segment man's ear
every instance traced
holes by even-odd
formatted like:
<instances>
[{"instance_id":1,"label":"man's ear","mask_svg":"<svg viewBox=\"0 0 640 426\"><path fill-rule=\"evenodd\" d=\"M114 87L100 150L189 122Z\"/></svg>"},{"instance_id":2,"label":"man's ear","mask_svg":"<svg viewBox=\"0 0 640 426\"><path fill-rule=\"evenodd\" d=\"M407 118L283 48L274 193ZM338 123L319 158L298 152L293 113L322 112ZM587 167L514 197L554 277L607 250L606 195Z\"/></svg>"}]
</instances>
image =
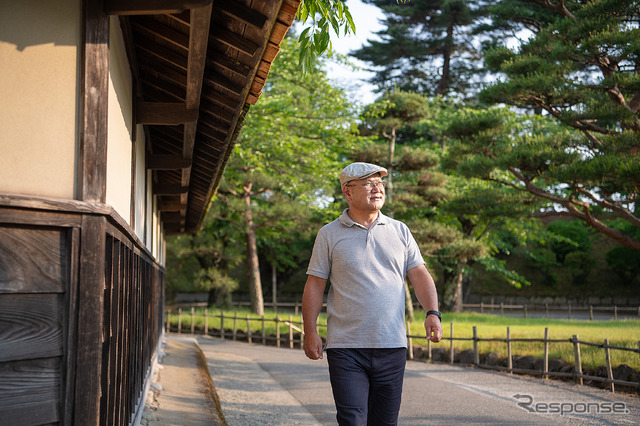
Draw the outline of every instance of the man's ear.
<instances>
[{"instance_id":1,"label":"man's ear","mask_svg":"<svg viewBox=\"0 0 640 426\"><path fill-rule=\"evenodd\" d=\"M350 187L349 187L345 185L345 186L342 187L343 194L346 200L349 201L350 201L351 198Z\"/></svg>"}]
</instances>

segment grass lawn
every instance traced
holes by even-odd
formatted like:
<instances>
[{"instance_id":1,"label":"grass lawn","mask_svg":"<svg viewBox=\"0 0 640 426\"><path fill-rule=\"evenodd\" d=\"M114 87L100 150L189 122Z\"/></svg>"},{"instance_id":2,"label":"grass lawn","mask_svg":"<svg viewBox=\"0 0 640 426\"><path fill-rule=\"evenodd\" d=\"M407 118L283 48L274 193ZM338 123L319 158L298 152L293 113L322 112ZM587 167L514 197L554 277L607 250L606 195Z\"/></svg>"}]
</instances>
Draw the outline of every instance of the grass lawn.
<instances>
[{"instance_id":1,"label":"grass lawn","mask_svg":"<svg viewBox=\"0 0 640 426\"><path fill-rule=\"evenodd\" d=\"M567 341L574 335L578 335L580 341L601 344L608 338L609 345L638 349L640 342L640 320L585 321L537 318L517 318L475 313L451 314L446 312L443 316L443 337L447 338L451 337L451 324L453 324L453 337L458 338L473 338L473 326L476 326L478 339L506 339L508 326L511 339L544 339L545 328L549 328L549 339L566 341L549 344L549 358L557 358L569 363L574 363L573 345ZM605 350L594 346L580 345L582 365L587 368L594 368L605 364ZM613 368L621 364L626 364L635 369L640 371L640 353L611 349L611 359ZM512 342L512 355L530 355L541 359L544 354L544 344L540 342ZM501 357L507 358L507 342L484 342L480 341L478 345L480 353L495 352ZM411 335L419 335L425 332L421 320L411 323ZM473 349L473 341L455 341L454 347L460 350ZM416 339L413 344L426 346L426 340ZM445 340L438 344L448 348L449 341Z\"/></svg>"},{"instance_id":2,"label":"grass lawn","mask_svg":"<svg viewBox=\"0 0 640 426\"><path fill-rule=\"evenodd\" d=\"M446 312L443 317L444 340L432 347L440 346L448 349L450 344L446 339L451 337L451 324L453 324L453 337L458 338L469 338L473 336L473 326L476 326L478 339L506 339L507 326L510 328L511 339L543 339L545 328L549 328L549 339L564 341L549 344L549 358L559 358L570 364L574 362L573 346L568 340L574 335L578 335L580 341L601 344L608 338L610 345L638 349L640 342L640 319L635 320L584 321L537 318L517 318L475 313L452 314ZM228 330L236 329L245 333L247 329L247 316L253 335L257 338L262 332L262 318L252 313L247 309L228 310L224 311L214 308L208 308L208 324L209 330L220 328L220 315L224 312L224 328ZM580 345L583 368L594 368L605 364L605 350L596 346ZM636 370L640 370L640 353L611 349L612 368L625 363ZM540 342L512 342L512 355L530 355L541 359L544 354L544 344ZM479 353L495 352L500 357L507 358L507 344L503 342L487 342L479 341ZM289 321L289 313L265 311L265 334L276 335L275 320L277 315L282 321ZM194 317L194 324L197 330L204 330L204 308L197 308ZM182 315L182 330L188 332L191 327L191 311L185 308ZM421 319L411 323L411 335L415 336L424 335L423 323ZM459 350L473 349L473 341L454 341L454 347ZM289 326L280 322L280 332L283 337L289 333ZM414 345L427 346L426 339L417 338L412 340ZM178 326L178 317L174 311L171 317L172 329ZM301 328L301 317L293 315L292 321L296 327ZM326 324L326 317L323 313L318 320L320 325ZM326 336L326 327L320 327L319 331L322 336Z\"/></svg>"}]
</instances>

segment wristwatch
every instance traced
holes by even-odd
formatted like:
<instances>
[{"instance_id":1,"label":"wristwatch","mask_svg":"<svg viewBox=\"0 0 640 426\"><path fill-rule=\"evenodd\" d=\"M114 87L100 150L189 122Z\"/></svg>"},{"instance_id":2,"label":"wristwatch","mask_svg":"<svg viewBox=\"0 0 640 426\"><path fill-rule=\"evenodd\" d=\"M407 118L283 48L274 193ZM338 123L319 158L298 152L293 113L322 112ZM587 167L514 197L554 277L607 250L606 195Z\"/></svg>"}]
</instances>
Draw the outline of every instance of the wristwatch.
<instances>
[{"instance_id":1,"label":"wristwatch","mask_svg":"<svg viewBox=\"0 0 640 426\"><path fill-rule=\"evenodd\" d=\"M437 316L440 321L441 321L441 312L436 310L431 310L426 312L426 317L430 316L428 315L433 315Z\"/></svg>"}]
</instances>

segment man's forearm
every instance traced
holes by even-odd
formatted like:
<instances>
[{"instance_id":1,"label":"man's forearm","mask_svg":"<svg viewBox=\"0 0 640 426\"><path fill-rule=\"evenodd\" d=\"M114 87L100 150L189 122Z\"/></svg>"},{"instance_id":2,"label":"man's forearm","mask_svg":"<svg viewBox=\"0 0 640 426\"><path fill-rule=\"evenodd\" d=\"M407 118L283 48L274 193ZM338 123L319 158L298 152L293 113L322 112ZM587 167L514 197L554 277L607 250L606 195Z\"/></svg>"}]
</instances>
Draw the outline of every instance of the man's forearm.
<instances>
[{"instance_id":1,"label":"man's forearm","mask_svg":"<svg viewBox=\"0 0 640 426\"><path fill-rule=\"evenodd\" d=\"M438 305L438 296L434 281L427 269L423 266L417 267L409 271L408 276L414 288L415 293L418 300L425 311L434 310L439 310Z\"/></svg>"},{"instance_id":2,"label":"man's forearm","mask_svg":"<svg viewBox=\"0 0 640 426\"><path fill-rule=\"evenodd\" d=\"M317 327L316 325L318 317L322 309L323 302L324 288L326 284L326 280L311 276L309 276L304 290L302 304L302 312L305 334L308 334L317 332Z\"/></svg>"}]
</instances>

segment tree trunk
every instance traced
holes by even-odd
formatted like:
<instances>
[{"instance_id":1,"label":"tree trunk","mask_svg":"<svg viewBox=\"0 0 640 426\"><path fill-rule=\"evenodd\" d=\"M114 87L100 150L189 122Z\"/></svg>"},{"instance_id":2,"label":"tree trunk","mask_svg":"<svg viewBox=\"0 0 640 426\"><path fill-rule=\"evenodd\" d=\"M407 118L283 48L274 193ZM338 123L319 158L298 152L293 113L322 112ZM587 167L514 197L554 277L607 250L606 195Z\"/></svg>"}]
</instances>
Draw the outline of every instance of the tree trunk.
<instances>
[{"instance_id":1,"label":"tree trunk","mask_svg":"<svg viewBox=\"0 0 640 426\"><path fill-rule=\"evenodd\" d=\"M258 315L264 315L264 307L259 265L257 247L255 233L255 229L252 215L251 202L251 183L244 187L244 191L243 197L245 204L245 226L246 248L246 254L247 270L249 282L250 302L252 312Z\"/></svg>"},{"instance_id":2,"label":"tree trunk","mask_svg":"<svg viewBox=\"0 0 640 426\"><path fill-rule=\"evenodd\" d=\"M406 315L411 322L415 319L415 314L414 312L412 299L410 289L407 281L405 279L404 287L405 285L405 301Z\"/></svg>"},{"instance_id":3,"label":"tree trunk","mask_svg":"<svg viewBox=\"0 0 640 426\"><path fill-rule=\"evenodd\" d=\"M466 262L460 262L455 266L453 271L444 274L444 283L443 306L445 306L447 310L458 313L462 312L463 304L463 296L462 287Z\"/></svg>"},{"instance_id":4,"label":"tree trunk","mask_svg":"<svg viewBox=\"0 0 640 426\"><path fill-rule=\"evenodd\" d=\"M387 182L387 186L385 194L386 196L386 201L390 202L392 201L393 189L392 176L394 160L395 149L396 139L396 135L395 126L391 130L391 134L389 138L389 145L388 174L386 178Z\"/></svg>"}]
</instances>

